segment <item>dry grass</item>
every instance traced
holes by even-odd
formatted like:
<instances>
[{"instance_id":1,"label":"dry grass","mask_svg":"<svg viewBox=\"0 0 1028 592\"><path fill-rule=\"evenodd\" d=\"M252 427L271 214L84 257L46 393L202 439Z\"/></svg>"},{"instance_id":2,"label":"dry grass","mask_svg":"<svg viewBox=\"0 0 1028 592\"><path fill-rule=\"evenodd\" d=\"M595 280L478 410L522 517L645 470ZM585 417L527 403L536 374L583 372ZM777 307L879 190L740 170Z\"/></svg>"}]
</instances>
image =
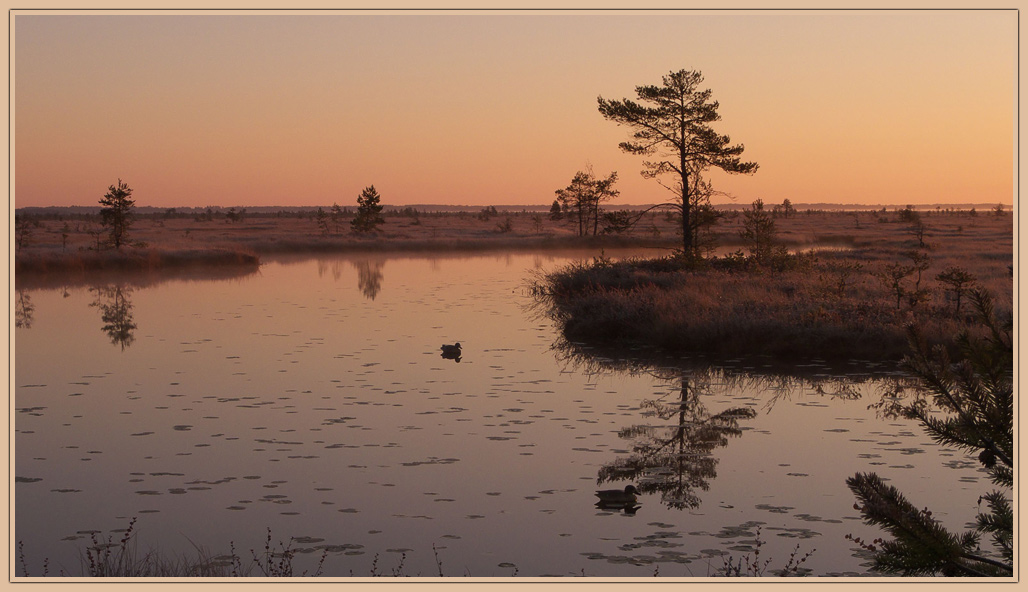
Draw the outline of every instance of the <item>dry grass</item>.
<instances>
[{"instance_id":1,"label":"dry grass","mask_svg":"<svg viewBox=\"0 0 1028 592\"><path fill-rule=\"evenodd\" d=\"M190 216L168 217L154 214L138 218L130 229L130 245L117 251L96 248L99 228L95 221L81 216L62 219L34 219L20 246L16 246L16 268L17 272L124 268L147 269L203 263L212 264L252 264L261 254L366 251L424 251L504 249L519 248L606 247L645 244L673 247L679 240L675 234L675 224L660 214L649 216L633 231L622 235L603 235L596 237L578 237L574 228L563 222L550 220L546 213L500 211L497 215L486 216L463 212L422 213L415 216L393 213L385 216L385 223L375 231L357 234L350 230L349 218L322 227L312 215L276 214L247 215L240 221L231 222L223 216L207 220Z\"/></svg>"},{"instance_id":2,"label":"dry grass","mask_svg":"<svg viewBox=\"0 0 1028 592\"><path fill-rule=\"evenodd\" d=\"M98 270L154 270L199 265L257 266L261 260L256 254L244 251L219 248L197 249L180 249L172 250L147 247L100 251L86 250L71 253L39 250L35 252L25 250L17 254L15 265L15 273L34 272L44 273L57 272L78 272Z\"/></svg>"},{"instance_id":3,"label":"dry grass","mask_svg":"<svg viewBox=\"0 0 1028 592\"><path fill-rule=\"evenodd\" d=\"M790 258L784 269L775 269L734 256L699 265L671 257L656 261L611 262L599 260L593 264L573 266L550 275L540 286L567 339L599 342L632 341L674 350L741 355L765 354L783 358L832 358L899 359L907 349L905 325L917 322L931 342L944 343L966 323L967 307L958 314L951 293L935 276L949 267L961 267L978 277L977 285L995 294L998 309L1008 314L1012 309L1013 217L936 212L921 215L928 230L924 249L907 223L898 221L896 214L813 213L780 220L781 234L791 245L849 243L853 248L823 250ZM891 264L913 265L915 253L928 259L914 299L916 271L902 280L899 298L880 274ZM720 230L731 237L733 219Z\"/></svg>"}]
</instances>

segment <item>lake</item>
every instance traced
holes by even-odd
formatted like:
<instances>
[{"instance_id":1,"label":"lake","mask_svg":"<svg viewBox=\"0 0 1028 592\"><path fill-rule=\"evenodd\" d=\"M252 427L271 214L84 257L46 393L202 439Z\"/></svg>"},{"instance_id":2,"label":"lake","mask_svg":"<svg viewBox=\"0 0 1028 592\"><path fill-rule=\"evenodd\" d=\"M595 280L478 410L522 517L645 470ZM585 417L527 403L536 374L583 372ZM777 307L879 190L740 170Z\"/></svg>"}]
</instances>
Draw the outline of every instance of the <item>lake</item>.
<instances>
[{"instance_id":1,"label":"lake","mask_svg":"<svg viewBox=\"0 0 1028 592\"><path fill-rule=\"evenodd\" d=\"M867 576L868 559L846 535L872 540L885 533L862 523L844 479L859 471L875 471L953 530L962 531L978 510L978 496L993 488L972 457L935 445L913 422L881 418L868 408L897 376L892 365L855 361L833 366L814 359L784 371L765 360L710 360L694 357L657 361L640 350L603 351L561 342L552 322L540 314L528 285L533 275L597 253L551 252L388 254L268 258L258 272L100 275L89 283L17 278L15 298L14 422L15 542L22 541L31 576L49 559L49 575L81 575L81 556L93 536L116 540L134 517L138 549L195 556L194 544L214 554L262 552L267 535L298 550L296 571L313 570L325 551L324 576L476 576L706 577L715 575L726 559L752 554L759 528L760 556L782 568L797 546L812 576ZM597 507L596 489L622 489L631 483L643 490L636 505ZM440 345L461 342L460 361L441 356ZM640 253L607 251L611 258Z\"/></svg>"}]
</instances>

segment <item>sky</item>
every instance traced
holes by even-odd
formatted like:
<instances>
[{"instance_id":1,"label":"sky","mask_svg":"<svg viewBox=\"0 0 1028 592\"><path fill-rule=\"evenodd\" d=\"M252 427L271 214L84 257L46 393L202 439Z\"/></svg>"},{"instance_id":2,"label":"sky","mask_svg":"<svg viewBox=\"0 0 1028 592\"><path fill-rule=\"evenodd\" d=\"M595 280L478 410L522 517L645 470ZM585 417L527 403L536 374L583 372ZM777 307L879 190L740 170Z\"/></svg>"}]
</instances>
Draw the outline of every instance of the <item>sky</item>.
<instances>
[{"instance_id":1,"label":"sky","mask_svg":"<svg viewBox=\"0 0 1028 592\"><path fill-rule=\"evenodd\" d=\"M129 184L139 207L354 205L362 189L374 184L384 204L519 205L549 204L578 171L591 167L597 177L618 171L620 196L612 205L660 203L672 197L657 181L641 177L643 157L623 153L618 146L632 132L600 116L596 99L636 98L636 86L658 84L671 70L700 70L720 107L714 129L746 147L742 159L760 164L755 175L709 174L716 189L730 194L714 203L818 203L923 204L946 203L1015 203L1018 39L1016 10L524 11L182 13L40 12L14 10L12 32L14 207L94 205L118 178Z\"/></svg>"}]
</instances>

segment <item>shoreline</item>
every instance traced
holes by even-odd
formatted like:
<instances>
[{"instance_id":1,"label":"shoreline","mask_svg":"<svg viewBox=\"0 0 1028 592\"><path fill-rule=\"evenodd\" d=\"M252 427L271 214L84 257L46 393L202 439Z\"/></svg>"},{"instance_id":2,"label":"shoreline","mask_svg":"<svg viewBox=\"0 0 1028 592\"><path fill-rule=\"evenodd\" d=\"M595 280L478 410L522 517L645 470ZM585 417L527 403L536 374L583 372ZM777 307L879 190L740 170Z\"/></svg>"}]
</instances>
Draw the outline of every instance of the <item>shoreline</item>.
<instances>
[{"instance_id":1,"label":"shoreline","mask_svg":"<svg viewBox=\"0 0 1028 592\"><path fill-rule=\"evenodd\" d=\"M13 269L16 275L34 275L107 271L152 271L190 267L259 267L265 256L286 255L307 255L399 252L487 252L501 250L551 250L575 248L639 248L672 249L678 244L676 240L662 240L643 237L603 236L578 237L574 236L505 237L498 236L494 238L470 237L455 237L416 239L386 237L375 239L290 239L266 241L254 240L240 240L237 245L203 248L126 247L120 250L42 251L16 253Z\"/></svg>"}]
</instances>

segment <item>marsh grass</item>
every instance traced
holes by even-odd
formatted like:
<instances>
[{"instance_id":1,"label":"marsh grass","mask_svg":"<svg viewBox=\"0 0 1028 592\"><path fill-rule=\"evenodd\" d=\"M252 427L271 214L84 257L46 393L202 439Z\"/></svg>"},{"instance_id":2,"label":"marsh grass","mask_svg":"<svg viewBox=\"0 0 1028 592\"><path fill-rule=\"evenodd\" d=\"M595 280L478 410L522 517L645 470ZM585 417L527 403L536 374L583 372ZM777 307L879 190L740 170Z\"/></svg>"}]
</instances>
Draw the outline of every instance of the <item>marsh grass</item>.
<instances>
[{"instance_id":1,"label":"marsh grass","mask_svg":"<svg viewBox=\"0 0 1028 592\"><path fill-rule=\"evenodd\" d=\"M106 270L156 270L192 266L235 266L256 267L261 262L257 254L245 249L208 248L204 249L178 249L140 248L126 247L126 249L98 251L84 250L72 252L54 251L20 252L15 261L15 273L27 273L76 272Z\"/></svg>"},{"instance_id":2,"label":"marsh grass","mask_svg":"<svg viewBox=\"0 0 1028 592\"><path fill-rule=\"evenodd\" d=\"M133 518L126 529L119 531L122 535L115 541L115 534L101 536L96 533L90 534L90 543L81 553L80 576L96 578L165 578L188 577L215 578L240 577L316 577L322 575L329 550L324 550L313 570L296 571L293 561L298 551L293 547L294 539L274 544L270 527L261 550L249 549L250 558L245 562L230 541L230 553L215 555L206 548L194 544L195 556L169 555L153 548L141 552L137 544L135 526L137 519ZM18 563L24 578L33 577L26 557L23 543L18 543ZM49 559L43 559L41 577L51 577ZM61 569L56 575L66 577L73 575Z\"/></svg>"},{"instance_id":3,"label":"marsh grass","mask_svg":"<svg viewBox=\"0 0 1028 592\"><path fill-rule=\"evenodd\" d=\"M793 249L793 253L765 261L737 252L703 260L675 255L652 259L613 262L601 256L588 263L575 263L537 280L533 287L568 340L605 343L638 343L673 350L728 355L769 355L782 358L850 358L899 360L907 351L906 324L917 323L930 343L944 343L968 323L963 311L958 312L951 291L936 275L954 267L966 270L977 278L976 285L995 294L1000 308L1012 309L1012 230L1008 219L992 218L974 221L970 216L938 216L940 221L926 222L928 229L920 239L899 223L868 223L861 232L845 231L854 238L852 249ZM795 240L820 226L816 234L822 242L845 217L815 216L821 224L794 225L790 232ZM965 223L964 231L945 234L946 230ZM885 278L889 269L899 269L899 278ZM925 240L926 248L919 248L919 240Z\"/></svg>"},{"instance_id":4,"label":"marsh grass","mask_svg":"<svg viewBox=\"0 0 1028 592\"><path fill-rule=\"evenodd\" d=\"M132 518L127 528L103 536L91 532L89 545L81 552L79 576L93 578L239 578L251 577L274 578L317 577L324 575L324 568L330 554L328 548L323 549L318 561L312 568L298 571L295 561L298 553L309 552L293 546L299 540L293 537L287 542L274 543L271 529L267 527L267 534L260 549L249 549L245 560L230 540L228 553L214 554L208 549L191 542L195 555L169 555L153 547L143 552L138 548L135 525L138 519ZM40 574L32 574L23 543L19 541L17 564L22 577L73 577L63 569L51 574L49 559L44 558ZM395 566L381 567L378 553L373 556L368 577L412 577L407 571L406 563L407 555L403 552ZM445 577L438 547L432 546L438 577ZM515 564L502 564L513 568L513 575L517 575L518 569ZM350 569L350 577L357 575Z\"/></svg>"},{"instance_id":5,"label":"marsh grass","mask_svg":"<svg viewBox=\"0 0 1028 592\"><path fill-rule=\"evenodd\" d=\"M808 569L801 566L816 550L811 550L800 556L800 545L797 544L784 565L777 568L772 567L773 558L761 558L761 551L764 543L761 537L759 525L756 530L753 553L745 555L737 559L730 555L723 557L724 564L717 575L728 577L762 577L769 575L784 577L793 576L805 576L812 572Z\"/></svg>"}]
</instances>

